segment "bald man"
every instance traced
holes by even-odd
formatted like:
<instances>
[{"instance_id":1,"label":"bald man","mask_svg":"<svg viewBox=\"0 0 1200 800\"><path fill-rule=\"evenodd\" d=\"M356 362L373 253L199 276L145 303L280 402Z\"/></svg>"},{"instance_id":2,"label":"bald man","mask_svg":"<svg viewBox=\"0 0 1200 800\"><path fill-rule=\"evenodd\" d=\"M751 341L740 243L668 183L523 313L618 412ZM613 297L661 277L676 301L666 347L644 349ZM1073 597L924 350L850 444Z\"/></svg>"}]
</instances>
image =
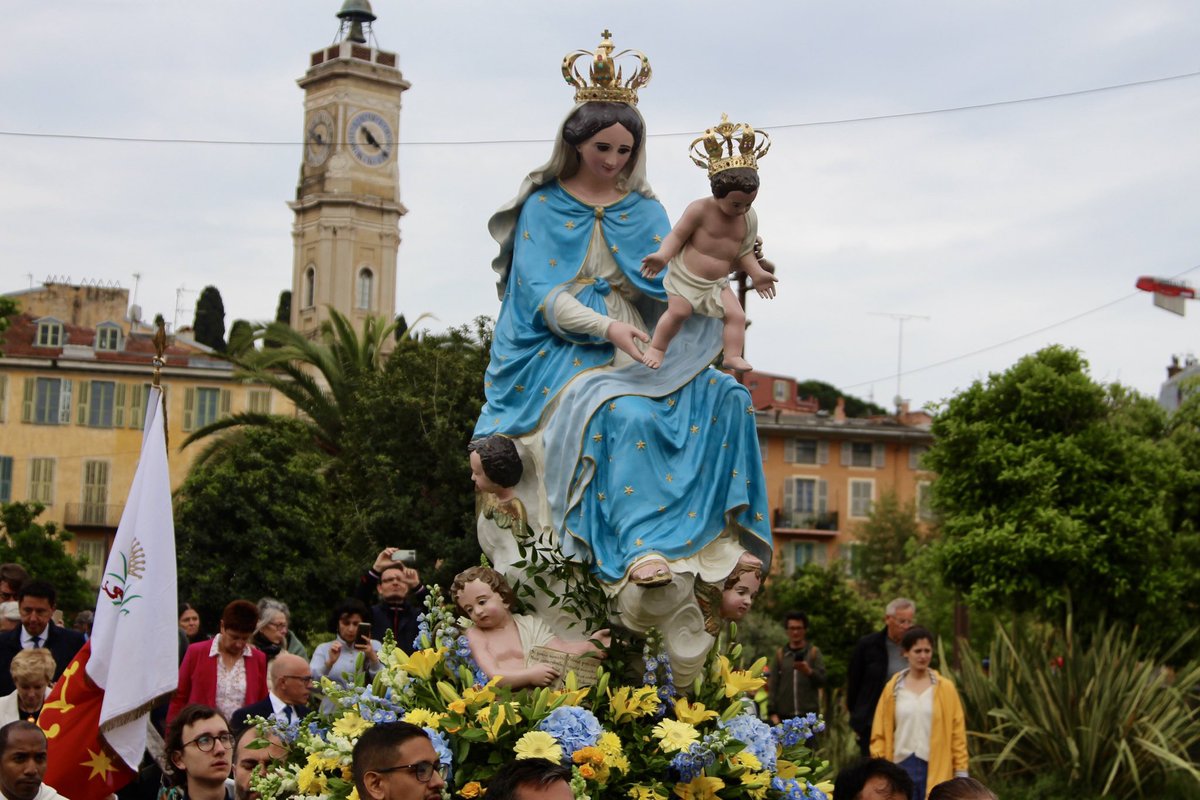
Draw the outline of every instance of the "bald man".
<instances>
[{"instance_id":1,"label":"bald man","mask_svg":"<svg viewBox=\"0 0 1200 800\"><path fill-rule=\"evenodd\" d=\"M303 658L287 652L282 652L271 661L268 669L269 693L266 699L240 708L234 714L231 721L233 730L240 733L247 723L248 718L257 716L273 718L286 725L303 719L308 712L313 680L308 662Z\"/></svg>"}]
</instances>

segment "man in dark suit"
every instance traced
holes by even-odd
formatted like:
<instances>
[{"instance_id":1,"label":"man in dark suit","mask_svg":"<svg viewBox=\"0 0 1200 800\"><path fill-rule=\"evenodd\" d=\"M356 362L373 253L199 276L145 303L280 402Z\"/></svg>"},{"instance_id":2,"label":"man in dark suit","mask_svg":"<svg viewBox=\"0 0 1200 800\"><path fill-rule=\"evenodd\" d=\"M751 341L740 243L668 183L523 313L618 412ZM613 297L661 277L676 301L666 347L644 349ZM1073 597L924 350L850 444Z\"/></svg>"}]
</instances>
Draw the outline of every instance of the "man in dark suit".
<instances>
[{"instance_id":1,"label":"man in dark suit","mask_svg":"<svg viewBox=\"0 0 1200 800\"><path fill-rule=\"evenodd\" d=\"M887 605L885 615L885 628L862 638L856 645L849 664L847 706L850 713L850 724L855 733L862 755L869 756L869 743L875 708L884 687L892 675L907 666L900 644L905 632L915 623L915 604L906 598L896 598Z\"/></svg>"},{"instance_id":2,"label":"man in dark suit","mask_svg":"<svg viewBox=\"0 0 1200 800\"><path fill-rule=\"evenodd\" d=\"M267 699L242 707L233 713L230 727L237 737L247 724L247 720L252 717L274 718L286 724L303 719L307 715L312 685L312 676L308 662L292 653L282 652L269 664L268 675L270 688Z\"/></svg>"},{"instance_id":3,"label":"man in dark suit","mask_svg":"<svg viewBox=\"0 0 1200 800\"><path fill-rule=\"evenodd\" d=\"M76 631L55 625L50 620L55 610L57 595L53 586L45 581L31 581L21 587L18 593L18 608L21 619L20 627L0 635L0 695L10 694L15 688L10 672L11 659L23 649L44 648L49 651L55 662L54 681L59 678L72 659L84 644L84 637Z\"/></svg>"}]
</instances>

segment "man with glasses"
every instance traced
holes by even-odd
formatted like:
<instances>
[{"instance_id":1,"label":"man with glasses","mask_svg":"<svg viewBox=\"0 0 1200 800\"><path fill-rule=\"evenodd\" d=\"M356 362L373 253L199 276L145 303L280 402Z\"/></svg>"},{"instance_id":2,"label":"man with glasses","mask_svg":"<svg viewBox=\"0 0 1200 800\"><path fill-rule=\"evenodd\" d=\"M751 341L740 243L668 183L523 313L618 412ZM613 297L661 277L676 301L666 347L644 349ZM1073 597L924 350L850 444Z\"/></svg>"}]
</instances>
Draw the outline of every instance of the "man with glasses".
<instances>
[{"instance_id":1,"label":"man with glasses","mask_svg":"<svg viewBox=\"0 0 1200 800\"><path fill-rule=\"evenodd\" d=\"M241 707L232 715L231 724L234 731L241 731L251 717L273 718L285 724L297 722L307 716L313 678L308 663L304 658L282 651L268 666L269 691L266 699Z\"/></svg>"},{"instance_id":2,"label":"man with glasses","mask_svg":"<svg viewBox=\"0 0 1200 800\"><path fill-rule=\"evenodd\" d=\"M259 800L260 795L250 789L250 780L256 774L264 774L269 762L282 760L286 755L286 751L280 739L273 735L267 735L268 747L249 747L260 735L255 727L248 727L238 735L234 752L234 800Z\"/></svg>"},{"instance_id":3,"label":"man with glasses","mask_svg":"<svg viewBox=\"0 0 1200 800\"><path fill-rule=\"evenodd\" d=\"M419 626L417 617L423 612L426 589L421 583L418 570L392 558L399 549L389 546L380 552L371 568L363 574L353 595L370 607L370 621L373 627L373 637L382 640L385 630L392 630L396 646L406 653L412 654ZM374 591L378 592L379 603L371 605Z\"/></svg>"},{"instance_id":4,"label":"man with glasses","mask_svg":"<svg viewBox=\"0 0 1200 800\"><path fill-rule=\"evenodd\" d=\"M885 628L863 637L856 645L849 664L847 706L850 713L850 724L856 735L861 754L865 757L870 756L869 739L876 706L884 687L891 676L908 666L900 644L904 635L915 623L915 604L907 598L897 598L888 603L885 612Z\"/></svg>"},{"instance_id":5,"label":"man with glasses","mask_svg":"<svg viewBox=\"0 0 1200 800\"><path fill-rule=\"evenodd\" d=\"M76 631L52 624L51 619L55 609L57 595L54 587L46 581L33 581L24 585L18 592L18 608L22 626L0 635L0 696L13 692L15 688L10 672L11 659L23 649L46 648L55 661L54 682L58 679L76 654L84 645L84 637Z\"/></svg>"},{"instance_id":6,"label":"man with glasses","mask_svg":"<svg viewBox=\"0 0 1200 800\"><path fill-rule=\"evenodd\" d=\"M171 785L181 790L186 800L232 800L232 787L227 787L226 782L231 770L234 740L225 719L218 710L207 705L193 704L182 708L169 724L163 741L168 761L168 774Z\"/></svg>"},{"instance_id":7,"label":"man with glasses","mask_svg":"<svg viewBox=\"0 0 1200 800\"><path fill-rule=\"evenodd\" d=\"M442 789L445 785L446 765L441 764L438 756L424 730L410 723L398 722L376 725L364 731L354 746L352 757L353 776L360 800L440 800Z\"/></svg>"}]
</instances>

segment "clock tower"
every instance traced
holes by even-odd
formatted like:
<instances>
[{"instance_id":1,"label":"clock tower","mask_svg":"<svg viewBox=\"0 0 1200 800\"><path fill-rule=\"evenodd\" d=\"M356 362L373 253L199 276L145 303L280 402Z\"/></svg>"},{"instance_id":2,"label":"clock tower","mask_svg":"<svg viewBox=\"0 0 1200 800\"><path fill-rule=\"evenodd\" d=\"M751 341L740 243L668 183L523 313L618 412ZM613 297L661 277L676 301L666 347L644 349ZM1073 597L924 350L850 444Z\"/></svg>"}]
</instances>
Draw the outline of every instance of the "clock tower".
<instances>
[{"instance_id":1,"label":"clock tower","mask_svg":"<svg viewBox=\"0 0 1200 800\"><path fill-rule=\"evenodd\" d=\"M375 19L369 0L346 0L338 16L342 23L335 43L311 54L309 70L297 83L305 91L304 150L295 201L288 203L295 215L293 227L294 252L291 327L313 339L332 307L346 316L358 330L366 316L395 317L397 253L400 240L399 221L406 210L399 197L397 145L402 93L410 87L398 68L396 54L377 49L371 26Z\"/></svg>"}]
</instances>

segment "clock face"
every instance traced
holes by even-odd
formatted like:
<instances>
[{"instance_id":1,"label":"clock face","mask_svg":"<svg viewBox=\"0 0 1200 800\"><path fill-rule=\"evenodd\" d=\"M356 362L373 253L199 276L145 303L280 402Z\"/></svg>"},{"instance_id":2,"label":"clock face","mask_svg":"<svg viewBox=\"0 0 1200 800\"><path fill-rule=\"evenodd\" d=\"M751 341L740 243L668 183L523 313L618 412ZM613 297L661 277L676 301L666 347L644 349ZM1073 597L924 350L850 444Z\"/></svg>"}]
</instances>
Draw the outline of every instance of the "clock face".
<instances>
[{"instance_id":1,"label":"clock face","mask_svg":"<svg viewBox=\"0 0 1200 800\"><path fill-rule=\"evenodd\" d=\"M324 163L332 151L334 124L331 116L327 111L321 110L310 115L306 128L305 147L305 159L308 164L315 167Z\"/></svg>"},{"instance_id":2,"label":"clock face","mask_svg":"<svg viewBox=\"0 0 1200 800\"><path fill-rule=\"evenodd\" d=\"M347 131L347 140L354 157L367 166L380 166L391 158L395 148L394 134L388 122L378 112L364 111L352 116Z\"/></svg>"}]
</instances>

